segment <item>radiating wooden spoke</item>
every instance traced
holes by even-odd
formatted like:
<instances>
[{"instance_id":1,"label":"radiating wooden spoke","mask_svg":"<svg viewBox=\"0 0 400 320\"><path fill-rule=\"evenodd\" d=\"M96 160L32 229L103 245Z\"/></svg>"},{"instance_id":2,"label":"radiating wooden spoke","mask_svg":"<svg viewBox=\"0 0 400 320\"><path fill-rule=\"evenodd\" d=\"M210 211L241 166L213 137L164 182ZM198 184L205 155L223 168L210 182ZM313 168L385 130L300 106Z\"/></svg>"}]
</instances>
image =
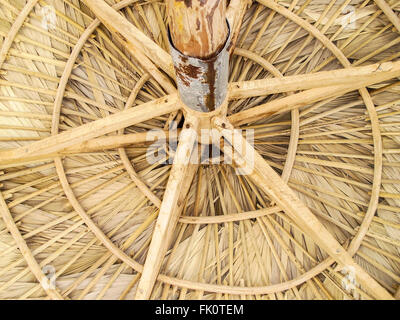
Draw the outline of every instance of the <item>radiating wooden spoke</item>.
<instances>
[{"instance_id":1,"label":"radiating wooden spoke","mask_svg":"<svg viewBox=\"0 0 400 320\"><path fill-rule=\"evenodd\" d=\"M235 132L233 127L226 119L220 118L216 118L214 123L234 149L233 156L234 161L239 167L244 168L243 172L251 177L259 187L273 199L285 212L289 216L318 244L333 258L341 265L341 268L354 268L356 276L361 285L368 289L369 293L377 298L384 299L393 299L393 297L358 265L354 261L348 253L326 229L320 221L315 216L299 199L296 195L279 176L247 141L242 137L240 133Z\"/></svg>"},{"instance_id":2,"label":"radiating wooden spoke","mask_svg":"<svg viewBox=\"0 0 400 320\"><path fill-rule=\"evenodd\" d=\"M31 145L14 150L6 151L1 152L0 164L15 163L18 161L23 161L34 160L44 156L48 157L64 149L74 145L105 134L151 119L158 116L178 110L177 95L172 95L142 105L137 107L120 112L76 128L42 140L31 144Z\"/></svg>"},{"instance_id":3,"label":"radiating wooden spoke","mask_svg":"<svg viewBox=\"0 0 400 320\"><path fill-rule=\"evenodd\" d=\"M359 85L353 85L351 86L347 85L345 86L334 86L317 89L311 89L279 99L274 100L258 106L237 113L233 115L229 116L229 121L237 126L251 122L254 122L260 120L277 113L281 113L285 112L327 99L335 97L342 94L356 90Z\"/></svg>"},{"instance_id":4,"label":"radiating wooden spoke","mask_svg":"<svg viewBox=\"0 0 400 320\"><path fill-rule=\"evenodd\" d=\"M307 74L296 75L270 79L261 79L257 80L232 83L230 89L230 100L239 99L272 94L317 88L321 88L331 86L340 86L348 85L351 90L356 82L360 87L367 86L400 76L400 62L391 62L379 63L366 66L333 70Z\"/></svg>"},{"instance_id":5,"label":"radiating wooden spoke","mask_svg":"<svg viewBox=\"0 0 400 320\"><path fill-rule=\"evenodd\" d=\"M84 142L79 143L72 146L64 149L59 152L60 155L71 154L87 153L117 148L123 147L131 145L138 144L150 143L156 140L161 140L164 136L165 139L172 138L176 138L179 131L176 133L173 132L172 134L168 131L159 130L161 134L149 134L149 132L144 132L128 134L125 134L121 136L108 136L91 139Z\"/></svg>"},{"instance_id":6,"label":"radiating wooden spoke","mask_svg":"<svg viewBox=\"0 0 400 320\"><path fill-rule=\"evenodd\" d=\"M255 1L231 0L227 9L232 35L228 119L232 124L254 131L255 148L262 157L259 167L263 175L237 175L234 167L224 164L189 165L179 194L166 185L178 169L171 162L187 115L179 110L171 58L168 52L167 13L164 1L124 0L120 1L64 0L18 2L1 0L2 27L0 35L4 40L0 52L0 193L2 218L0 222L0 299L127 299L140 298L163 299L368 299L387 297L386 291L399 298L399 172L399 45L398 0L366 1L351 1L356 13L353 25L342 24L347 4L333 1L316 6L311 2L261 0ZM339 268L354 263L357 279L356 287L350 290L343 285L348 277ZM165 206L162 225L165 239L152 242L161 204ZM271 181L291 197L297 197L283 208L277 199ZM148 146L160 141L160 159L153 164L147 161ZM57 288L48 290L45 270L54 266ZM44 27L43 10L54 8L56 24ZM160 202L163 198L177 201L169 206ZM283 185L271 168L288 183ZM145 288L144 294L137 292L138 285ZM172 96L173 103L162 102ZM147 134L155 129L160 135ZM173 222L166 226L168 215ZM293 213L293 204L300 209ZM343 250L335 256L334 249Z\"/></svg>"},{"instance_id":7,"label":"radiating wooden spoke","mask_svg":"<svg viewBox=\"0 0 400 320\"><path fill-rule=\"evenodd\" d=\"M197 119L188 119L185 123L174 159L174 162L171 171L169 180L165 191L156 225L154 229L151 243L149 249L141 278L138 287L136 295L136 299L148 299L150 296L164 257L184 203L185 198L196 166L191 165L190 159L192 155L197 137Z\"/></svg>"},{"instance_id":8,"label":"radiating wooden spoke","mask_svg":"<svg viewBox=\"0 0 400 320\"><path fill-rule=\"evenodd\" d=\"M123 17L103 0L83 0L97 17L113 32L119 37L127 48L132 50L133 56L137 57L139 63L143 65L144 68L148 68L153 63L158 66L171 77L175 76L171 57L167 52L162 49L133 25ZM149 72L151 74L162 84L166 83L166 87L172 90L175 90L157 70L152 68ZM146 56L140 56L141 52ZM149 65L149 60L153 61Z\"/></svg>"},{"instance_id":9,"label":"radiating wooden spoke","mask_svg":"<svg viewBox=\"0 0 400 320\"><path fill-rule=\"evenodd\" d=\"M243 18L246 12L246 10L249 4L249 0L232 0L229 4L226 14L227 20L229 21L232 31L231 29L232 35L232 41L231 52L235 48L239 35L243 20Z\"/></svg>"}]
</instances>

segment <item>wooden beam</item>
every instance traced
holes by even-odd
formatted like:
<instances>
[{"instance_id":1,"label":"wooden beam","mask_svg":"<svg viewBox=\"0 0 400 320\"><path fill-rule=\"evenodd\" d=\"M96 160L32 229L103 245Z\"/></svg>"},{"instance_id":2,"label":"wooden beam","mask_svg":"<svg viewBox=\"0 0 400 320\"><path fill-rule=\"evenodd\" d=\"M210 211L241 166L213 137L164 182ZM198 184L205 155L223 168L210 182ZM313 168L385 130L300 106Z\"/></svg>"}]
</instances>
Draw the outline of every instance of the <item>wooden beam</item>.
<instances>
[{"instance_id":1,"label":"wooden beam","mask_svg":"<svg viewBox=\"0 0 400 320\"><path fill-rule=\"evenodd\" d=\"M148 68L153 64L159 67L173 79L175 76L174 69L170 55L149 38L103 0L83 0L83 1L103 24L115 35L120 39L125 46L133 55L137 60L160 84L165 83L166 79L154 69L150 70ZM174 87L170 87L171 91Z\"/></svg>"},{"instance_id":2,"label":"wooden beam","mask_svg":"<svg viewBox=\"0 0 400 320\"><path fill-rule=\"evenodd\" d=\"M387 62L368 65L366 66L325 71L314 73L289 76L278 78L270 78L248 81L234 83L230 85L230 99L240 99L258 96L287 92L334 86L348 85L352 87L366 83L371 84L382 82L395 77L400 76L400 61L394 62Z\"/></svg>"},{"instance_id":3,"label":"wooden beam","mask_svg":"<svg viewBox=\"0 0 400 320\"><path fill-rule=\"evenodd\" d=\"M270 196L273 201L277 203L290 218L297 223L299 227L339 264L342 268L346 267L354 270L358 283L377 299L394 299L391 295L363 269L356 263L350 255L330 233L308 208L301 202L297 196L263 158L242 136L239 132L235 132L233 127L227 119L217 118L213 120L217 129L220 130L225 139L232 145L234 150L233 155L234 162L242 168L246 167L244 171L264 192Z\"/></svg>"},{"instance_id":4,"label":"wooden beam","mask_svg":"<svg viewBox=\"0 0 400 320\"><path fill-rule=\"evenodd\" d=\"M148 132L143 132L123 135L121 136L106 136L92 139L78 143L75 145L53 153L43 153L39 155L31 155L27 161L44 161L53 159L55 157L61 157L74 154L87 153L100 152L106 150L110 150L137 144L145 144L161 140L163 136L166 139L179 135L180 130L179 130L171 136L169 131L164 130L160 130L160 134L158 137L155 135ZM22 164L26 162L26 158L17 158L13 164ZM18 148L16 149L10 149L0 150L0 155L12 151L21 150Z\"/></svg>"},{"instance_id":5,"label":"wooden beam","mask_svg":"<svg viewBox=\"0 0 400 320\"><path fill-rule=\"evenodd\" d=\"M384 13L388 19L394 26L397 30L399 34L400 32L400 18L395 14L391 8L391 6L384 0L374 0L377 5Z\"/></svg>"},{"instance_id":6,"label":"wooden beam","mask_svg":"<svg viewBox=\"0 0 400 320\"><path fill-rule=\"evenodd\" d=\"M212 56L220 50L226 42L228 31L226 20L226 0L191 0L187 1L177 0L167 0L167 6L171 36L175 48L185 55L198 58L203 58Z\"/></svg>"},{"instance_id":7,"label":"wooden beam","mask_svg":"<svg viewBox=\"0 0 400 320\"><path fill-rule=\"evenodd\" d=\"M11 164L39 159L44 156L55 154L67 148L120 129L146 121L165 114L179 110L179 106L176 93L141 105L131 109L125 110L107 117L86 124L70 130L41 140L19 148L0 152L0 164Z\"/></svg>"},{"instance_id":8,"label":"wooden beam","mask_svg":"<svg viewBox=\"0 0 400 320\"><path fill-rule=\"evenodd\" d=\"M148 131L138 133L126 134L118 136L108 136L96 138L86 141L65 149L60 152L60 154L66 154L87 153L118 148L136 144L143 144L153 142L159 138L153 134L149 135ZM160 136L163 136L167 139L173 137L168 130L160 130ZM176 136L181 131L177 131Z\"/></svg>"},{"instance_id":9,"label":"wooden beam","mask_svg":"<svg viewBox=\"0 0 400 320\"><path fill-rule=\"evenodd\" d=\"M296 94L291 95L278 99L273 100L264 104L239 112L230 116L229 121L236 126L260 120L277 113L280 113L288 111L326 99L344 94L358 89L358 84L356 87L350 86L335 86L306 90Z\"/></svg>"},{"instance_id":10,"label":"wooden beam","mask_svg":"<svg viewBox=\"0 0 400 320\"><path fill-rule=\"evenodd\" d=\"M234 125L239 125L260 119L273 113L288 111L320 100L349 92L371 84L387 80L400 75L400 62L387 62L389 63L375 64L363 67L335 70L307 75L291 76L280 78L233 83L230 88L230 99L236 99L258 95L277 93L281 92L306 89L311 87L329 84L346 83L346 85L315 88L279 99L267 103L232 115L229 119ZM145 134L129 135L117 138L113 137L106 137L90 140L99 136L112 132L111 128L115 126L119 128L124 127L147 120L160 115L178 110L176 94L171 96L152 101L131 110L112 115L108 118L101 119L75 129L62 133L62 137L73 137L77 140L69 139L64 141L60 140L59 135L44 139L28 146L0 152L0 165L32 160L48 159L58 154L66 153L66 154L97 151L120 146L127 144L144 142ZM348 84L346 78L352 78Z\"/></svg>"},{"instance_id":11,"label":"wooden beam","mask_svg":"<svg viewBox=\"0 0 400 320\"><path fill-rule=\"evenodd\" d=\"M184 200L189 189L192 177L190 177L190 171L193 166L190 161L197 137L197 131L198 123L197 119L191 118L186 120L180 137L178 146L161 206L159 216L155 225L152 238L144 266L143 272L137 288L135 299L143 300L144 299L149 299L158 274L159 272L174 230L185 201Z\"/></svg>"}]
</instances>

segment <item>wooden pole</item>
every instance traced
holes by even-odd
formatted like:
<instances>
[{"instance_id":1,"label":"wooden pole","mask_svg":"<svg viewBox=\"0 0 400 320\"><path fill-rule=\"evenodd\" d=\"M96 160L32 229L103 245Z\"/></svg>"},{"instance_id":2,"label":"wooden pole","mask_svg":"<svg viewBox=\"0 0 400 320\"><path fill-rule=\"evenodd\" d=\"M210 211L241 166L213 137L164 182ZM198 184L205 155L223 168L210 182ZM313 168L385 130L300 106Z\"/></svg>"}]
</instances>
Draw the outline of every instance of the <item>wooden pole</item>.
<instances>
[{"instance_id":1,"label":"wooden pole","mask_svg":"<svg viewBox=\"0 0 400 320\"><path fill-rule=\"evenodd\" d=\"M227 95L228 87L230 34L226 17L226 0L168 0L169 38L171 54L175 69L178 90L181 100L189 109L205 113L212 112L221 107Z\"/></svg>"},{"instance_id":2,"label":"wooden pole","mask_svg":"<svg viewBox=\"0 0 400 320\"><path fill-rule=\"evenodd\" d=\"M366 288L371 295L378 299L385 299L392 300L393 298L388 292L363 269L355 262L351 256L329 232L325 227L305 205L282 179L270 166L256 150L242 136L239 132L235 132L233 126L227 119L219 118L215 118L214 123L216 127L222 134L232 147L232 157L238 167L242 168L244 173L252 179L258 187L271 197L279 206L299 227L334 259L340 264L341 269L346 267L354 270L358 281L362 286Z\"/></svg>"},{"instance_id":3,"label":"wooden pole","mask_svg":"<svg viewBox=\"0 0 400 320\"><path fill-rule=\"evenodd\" d=\"M378 6L385 14L390 22L392 23L399 33L400 33L400 19L394 12L389 4L384 0L375 0L375 2Z\"/></svg>"},{"instance_id":4,"label":"wooden pole","mask_svg":"<svg viewBox=\"0 0 400 320\"><path fill-rule=\"evenodd\" d=\"M155 66L157 66L171 77L174 77L173 67L170 55L131 23L122 15L103 0L82 0L94 14L121 43L137 60L139 64L161 84L162 84L169 93L175 92L174 88Z\"/></svg>"},{"instance_id":5,"label":"wooden pole","mask_svg":"<svg viewBox=\"0 0 400 320\"><path fill-rule=\"evenodd\" d=\"M228 31L226 21L226 0L167 0L169 23L172 41L176 48L183 54L193 57L204 58L212 56L220 50L226 41Z\"/></svg>"},{"instance_id":6,"label":"wooden pole","mask_svg":"<svg viewBox=\"0 0 400 320\"><path fill-rule=\"evenodd\" d=\"M193 118L185 122L184 128L181 134L170 175L164 195L157 221L155 225L151 241L141 277L136 292L135 299L140 300L149 299L150 297L164 258L183 207L185 197L190 188L191 181L195 172L190 173L195 166L191 165L190 160L193 151L195 147L197 136L196 134L198 125L197 119Z\"/></svg>"},{"instance_id":7,"label":"wooden pole","mask_svg":"<svg viewBox=\"0 0 400 320\"><path fill-rule=\"evenodd\" d=\"M400 285L399 285L397 290L395 294L395 298L398 300L400 300Z\"/></svg>"}]
</instances>

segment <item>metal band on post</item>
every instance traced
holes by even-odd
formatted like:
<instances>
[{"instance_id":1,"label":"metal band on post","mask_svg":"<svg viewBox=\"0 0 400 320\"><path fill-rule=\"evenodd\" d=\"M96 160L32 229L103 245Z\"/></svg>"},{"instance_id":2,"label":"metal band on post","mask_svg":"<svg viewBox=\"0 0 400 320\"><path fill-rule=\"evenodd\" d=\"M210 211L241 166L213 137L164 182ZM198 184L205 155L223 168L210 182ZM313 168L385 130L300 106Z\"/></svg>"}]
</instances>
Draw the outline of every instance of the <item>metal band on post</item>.
<instances>
[{"instance_id":1,"label":"metal band on post","mask_svg":"<svg viewBox=\"0 0 400 320\"><path fill-rule=\"evenodd\" d=\"M227 95L229 71L229 47L231 40L231 28L227 20L228 30L228 34L227 39L222 49L216 54L210 57L204 58L198 58L185 55L176 49L172 41L170 32L168 29L168 35L172 58L176 72L177 84L180 98L185 105L191 109L201 112L211 112L217 110L223 103Z\"/></svg>"}]
</instances>

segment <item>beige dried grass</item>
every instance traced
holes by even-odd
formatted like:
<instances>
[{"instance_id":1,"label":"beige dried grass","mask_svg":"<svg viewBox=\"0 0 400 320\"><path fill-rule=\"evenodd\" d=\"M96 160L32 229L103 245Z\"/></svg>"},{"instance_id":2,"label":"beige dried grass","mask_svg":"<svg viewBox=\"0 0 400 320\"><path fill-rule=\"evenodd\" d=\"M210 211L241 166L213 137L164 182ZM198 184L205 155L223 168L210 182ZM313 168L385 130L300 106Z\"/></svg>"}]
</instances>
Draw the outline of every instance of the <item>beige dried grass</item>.
<instances>
[{"instance_id":1,"label":"beige dried grass","mask_svg":"<svg viewBox=\"0 0 400 320\"><path fill-rule=\"evenodd\" d=\"M162 268L163 275L155 285L152 298L177 299L337 299L372 298L362 287L347 293L342 284L344 275L336 271L332 262L318 271L308 280L287 288L274 290L270 286L261 293L256 288L288 283L323 263L329 256L284 213L279 212L254 219L240 219L241 213L271 206L271 200L245 177L237 176L230 166L204 166L198 170L186 200L183 216L207 217L237 214L239 221L201 224L179 223ZM368 112L358 91L299 108L299 128L293 127L293 113L286 113L260 120L246 127L255 129L256 147L270 165L280 173L286 168L289 185L342 245L348 245L364 220L370 201L374 174L379 168L374 166L372 131ZM18 229L40 267L51 264L57 272L57 289L65 299L133 299L140 273L117 258L95 236L72 207L64 192L52 159L0 167L1 193ZM1 70L0 96L0 150L27 145L50 135L54 101L59 81L72 50L94 17L88 8L78 0L39 1L18 31ZM64 156L63 165L75 196L88 214L113 243L140 264L144 263L158 210L132 182L115 149ZM398 290L400 274L399 118L400 86L397 78L368 87L378 115L383 144L382 156L383 164L377 211L355 256L357 262L394 296ZM138 63L104 26L100 25L85 43L75 62L61 106L59 129L65 131L122 110L131 92L144 73ZM354 29L341 27L343 1L295 1L279 1L279 5L292 11L307 23L313 24L341 50L354 66L399 59L400 36L373 1L345 1L356 9ZM341 62L303 28L259 3L253 1L244 16L238 46L262 57L286 76L342 68ZM47 297L5 226L0 220L0 299L34 299ZM132 1L120 13L164 49L168 48L165 35L165 5L159 1ZM170 168L169 164L149 166L145 158L146 145L132 145L124 148L134 168L158 198L162 199ZM231 63L231 81L273 77L272 73L249 59L234 54ZM0 35L3 42L14 22L28 1L0 0ZM135 106L164 95L164 89L151 77L138 92ZM272 95L264 97L243 99L231 103L230 113L238 112L283 96ZM41 26L40 9L47 4L57 9L57 26L47 32ZM163 116L125 129L126 134L164 128L167 118ZM399 16L400 3L388 1L394 12ZM299 134L298 143L289 143L293 130ZM236 294L235 287L248 287L245 294ZM294 164L287 163L288 154L294 155ZM206 289L199 289L196 283L210 284ZM188 287L182 287L182 279L188 281ZM107 1L111 6L117 1Z\"/></svg>"}]
</instances>

